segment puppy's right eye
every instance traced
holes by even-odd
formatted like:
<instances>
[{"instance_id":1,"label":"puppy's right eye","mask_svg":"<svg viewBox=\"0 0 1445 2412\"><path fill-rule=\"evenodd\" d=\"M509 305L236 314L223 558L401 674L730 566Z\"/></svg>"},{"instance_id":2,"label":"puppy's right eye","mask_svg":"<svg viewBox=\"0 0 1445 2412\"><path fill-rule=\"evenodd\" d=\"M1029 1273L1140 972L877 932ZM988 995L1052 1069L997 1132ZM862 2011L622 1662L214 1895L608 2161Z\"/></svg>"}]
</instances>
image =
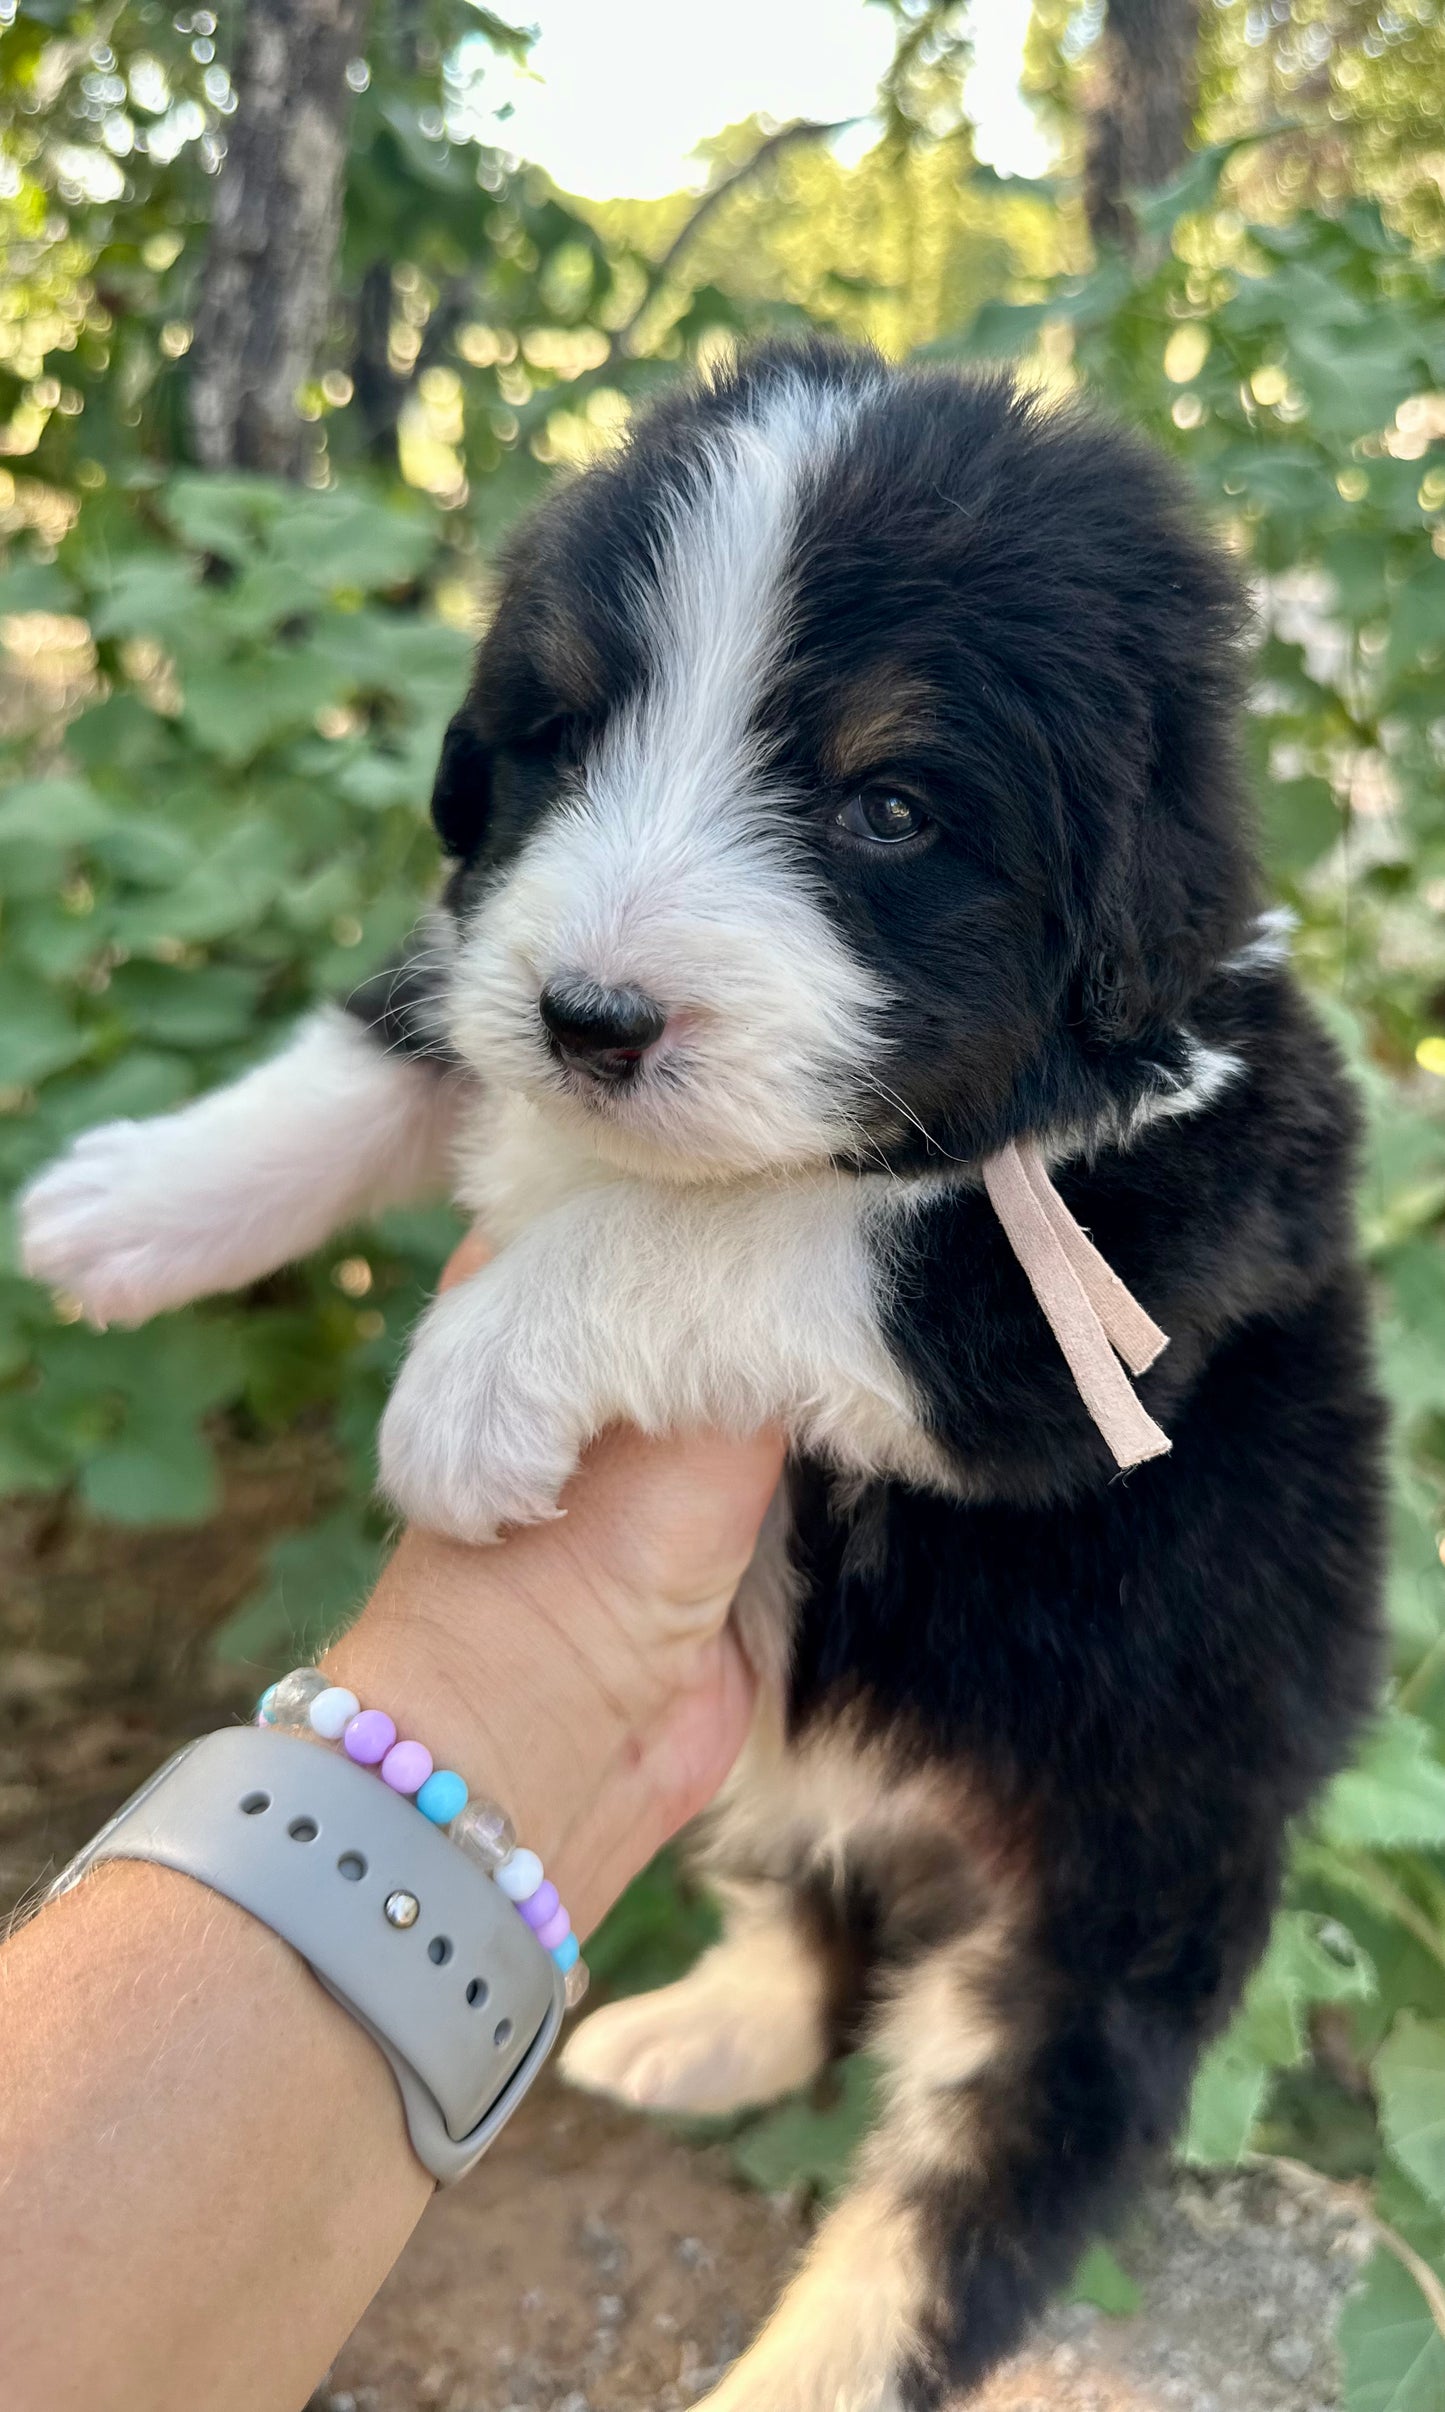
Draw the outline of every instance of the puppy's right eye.
<instances>
[{"instance_id":1,"label":"puppy's right eye","mask_svg":"<svg viewBox=\"0 0 1445 2412\"><path fill-rule=\"evenodd\" d=\"M835 825L854 838L873 845L898 845L919 836L932 825L927 816L907 795L881 787L862 791L849 797L834 815Z\"/></svg>"}]
</instances>

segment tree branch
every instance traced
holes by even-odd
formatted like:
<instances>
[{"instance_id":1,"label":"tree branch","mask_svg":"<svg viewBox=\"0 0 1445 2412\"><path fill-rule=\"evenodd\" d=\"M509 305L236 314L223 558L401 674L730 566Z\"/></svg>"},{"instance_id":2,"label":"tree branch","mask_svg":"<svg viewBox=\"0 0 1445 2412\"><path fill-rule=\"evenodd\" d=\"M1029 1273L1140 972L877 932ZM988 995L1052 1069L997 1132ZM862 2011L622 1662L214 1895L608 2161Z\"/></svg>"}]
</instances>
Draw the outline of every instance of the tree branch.
<instances>
[{"instance_id":1,"label":"tree branch","mask_svg":"<svg viewBox=\"0 0 1445 2412\"><path fill-rule=\"evenodd\" d=\"M765 138L751 156L706 192L651 271L646 293L622 329L612 339L613 353L625 351L657 292L661 290L682 255L691 247L704 225L739 187L746 183L788 149L805 142L829 139L857 122L856 118L830 122L799 120Z\"/></svg>"},{"instance_id":2,"label":"tree branch","mask_svg":"<svg viewBox=\"0 0 1445 2412\"><path fill-rule=\"evenodd\" d=\"M832 122L799 120L766 137L752 154L703 195L658 261L651 266L643 295L623 325L612 334L602 361L573 378L537 392L518 415L521 432L527 432L563 401L576 400L603 383L620 362L633 357L632 343L650 308L698 234L728 198L787 150L803 143L826 140L858 122L856 117Z\"/></svg>"}]
</instances>

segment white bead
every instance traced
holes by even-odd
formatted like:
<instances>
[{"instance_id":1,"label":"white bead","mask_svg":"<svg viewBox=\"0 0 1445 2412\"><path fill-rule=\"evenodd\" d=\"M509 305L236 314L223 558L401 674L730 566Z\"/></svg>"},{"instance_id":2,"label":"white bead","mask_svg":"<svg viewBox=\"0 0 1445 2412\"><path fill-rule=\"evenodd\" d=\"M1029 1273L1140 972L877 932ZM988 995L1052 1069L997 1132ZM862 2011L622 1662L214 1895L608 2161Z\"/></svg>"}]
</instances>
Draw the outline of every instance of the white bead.
<instances>
[{"instance_id":1,"label":"white bead","mask_svg":"<svg viewBox=\"0 0 1445 2412\"><path fill-rule=\"evenodd\" d=\"M310 1705L309 1720L313 1731L321 1738L332 1741L339 1740L351 1718L359 1713L360 1703L356 1695L344 1687L331 1686L317 1696Z\"/></svg>"},{"instance_id":2,"label":"white bead","mask_svg":"<svg viewBox=\"0 0 1445 2412\"><path fill-rule=\"evenodd\" d=\"M529 1900L543 1882L543 1865L536 1852L523 1848L514 1851L496 1871L495 1881L507 1896L517 1903Z\"/></svg>"}]
</instances>

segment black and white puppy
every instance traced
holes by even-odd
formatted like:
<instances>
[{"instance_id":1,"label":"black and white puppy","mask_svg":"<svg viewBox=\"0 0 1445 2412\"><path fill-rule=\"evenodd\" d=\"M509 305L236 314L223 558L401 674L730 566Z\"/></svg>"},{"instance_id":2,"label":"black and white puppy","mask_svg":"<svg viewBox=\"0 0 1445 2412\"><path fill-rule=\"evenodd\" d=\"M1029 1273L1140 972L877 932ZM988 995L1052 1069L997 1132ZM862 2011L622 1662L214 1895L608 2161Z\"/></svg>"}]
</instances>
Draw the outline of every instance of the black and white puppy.
<instances>
[{"instance_id":1,"label":"black and white puppy","mask_svg":"<svg viewBox=\"0 0 1445 2412\"><path fill-rule=\"evenodd\" d=\"M624 452L559 490L514 543L472 691L447 737L434 810L455 869L411 956L229 1091L156 1122L94 1132L36 1184L25 1208L29 1266L101 1316L129 1320L265 1273L363 1211L447 1180L503 1247L488 1271L431 1306L403 1369L381 1435L385 1489L406 1513L464 1537L544 1514L599 1427L785 1422L795 1448L788 1496L739 1607L767 1680L758 1727L708 1844L729 1912L725 1938L679 1986L598 2012L568 2049L573 2078L643 2105L717 2112L801 2086L845 2043L866 2042L885 2070L881 2123L769 2326L709 2401L726 2412L884 2412L965 2392L1005 2351L1181 2115L1198 2053L1226 2019L1268 1931L1287 1825L1341 1761L1371 1700L1378 1658L1382 1438L1350 1212L1355 1108L1258 902L1237 751L1237 594L1156 457L1119 433L991 379L898 373L868 355L770 350L644 418ZM1172 1343L1141 1389L1173 1452L1119 1477L979 1183L983 1159L1024 1137Z\"/></svg>"}]
</instances>

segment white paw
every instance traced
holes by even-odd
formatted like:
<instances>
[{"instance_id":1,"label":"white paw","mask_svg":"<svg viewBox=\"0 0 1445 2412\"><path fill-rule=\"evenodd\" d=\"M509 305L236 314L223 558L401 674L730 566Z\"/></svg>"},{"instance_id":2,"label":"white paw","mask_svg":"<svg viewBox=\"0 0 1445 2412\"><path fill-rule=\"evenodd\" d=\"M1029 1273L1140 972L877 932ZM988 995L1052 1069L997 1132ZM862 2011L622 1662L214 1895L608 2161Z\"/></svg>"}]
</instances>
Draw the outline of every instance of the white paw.
<instances>
[{"instance_id":1,"label":"white paw","mask_svg":"<svg viewBox=\"0 0 1445 2412\"><path fill-rule=\"evenodd\" d=\"M818 2068L823 2048L817 2021L785 2021L783 2032L772 2025L766 2001L746 2002L708 1982L706 1965L676 1985L601 2008L575 2030L559 2058L562 2075L575 2086L644 2109L715 2117L772 2100L805 2084Z\"/></svg>"},{"instance_id":2,"label":"white paw","mask_svg":"<svg viewBox=\"0 0 1445 2412\"><path fill-rule=\"evenodd\" d=\"M381 1488L406 1518L428 1529L476 1544L494 1540L501 1527L543 1521L557 1513L557 1497L576 1464L583 1435L566 1406L565 1377L554 1367L550 1384L527 1370L525 1341L504 1266L498 1265L441 1297L421 1320L382 1419L379 1448Z\"/></svg>"},{"instance_id":3,"label":"white paw","mask_svg":"<svg viewBox=\"0 0 1445 2412\"><path fill-rule=\"evenodd\" d=\"M198 1218L189 1227L178 1209L176 1170L160 1124L119 1120L87 1132L30 1184L18 1203L22 1262L30 1276L76 1298L91 1322L133 1324L208 1290L215 1237Z\"/></svg>"}]
</instances>

